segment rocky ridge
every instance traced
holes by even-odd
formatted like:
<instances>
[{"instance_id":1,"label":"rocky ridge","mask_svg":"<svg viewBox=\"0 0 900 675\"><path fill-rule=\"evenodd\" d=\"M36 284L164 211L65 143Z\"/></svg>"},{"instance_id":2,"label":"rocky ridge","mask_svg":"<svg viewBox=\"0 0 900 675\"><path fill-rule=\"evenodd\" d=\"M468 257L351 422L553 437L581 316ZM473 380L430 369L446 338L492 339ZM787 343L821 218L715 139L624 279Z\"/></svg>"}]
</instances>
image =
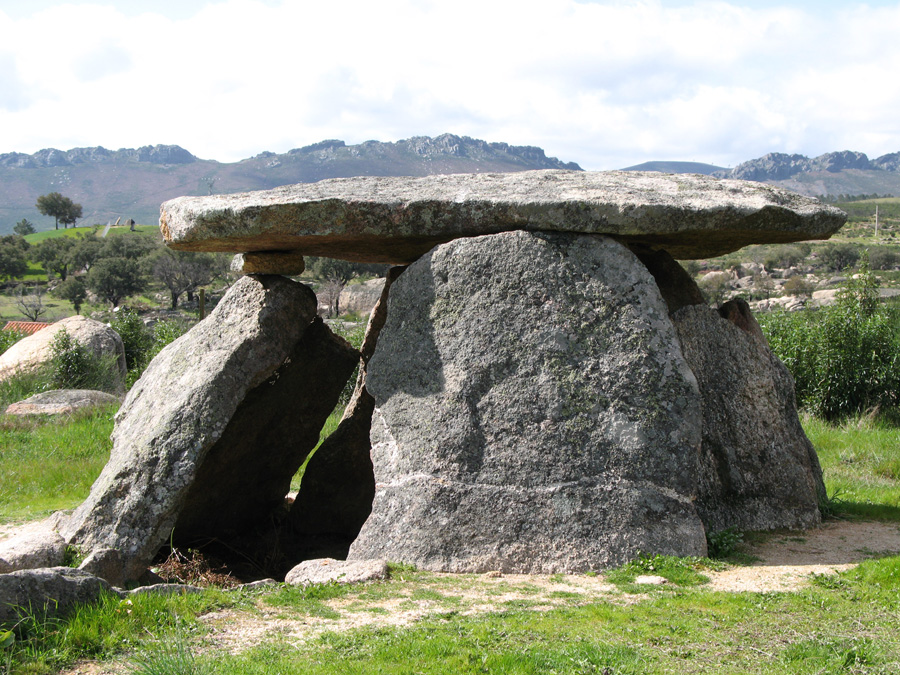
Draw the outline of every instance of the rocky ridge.
<instances>
[{"instance_id":1,"label":"rocky ridge","mask_svg":"<svg viewBox=\"0 0 900 675\"><path fill-rule=\"evenodd\" d=\"M483 172L512 172L535 169L580 170L579 165L547 156L542 148L487 141L449 134L433 137L420 136L393 142L368 141L350 146L342 140L326 140L282 153L266 152L231 164L199 158L177 145L146 146L135 149L77 148L69 150L47 149L31 154L15 152L0 154L0 233L11 232L15 223L24 217L38 225L38 229L48 229L54 223L38 213L34 205L37 197L50 191L59 191L85 207L82 223L87 225L131 218L142 224L156 224L161 201L186 194L205 195L268 189L287 184L361 175L382 176L420 176L436 174Z\"/></svg>"}]
</instances>

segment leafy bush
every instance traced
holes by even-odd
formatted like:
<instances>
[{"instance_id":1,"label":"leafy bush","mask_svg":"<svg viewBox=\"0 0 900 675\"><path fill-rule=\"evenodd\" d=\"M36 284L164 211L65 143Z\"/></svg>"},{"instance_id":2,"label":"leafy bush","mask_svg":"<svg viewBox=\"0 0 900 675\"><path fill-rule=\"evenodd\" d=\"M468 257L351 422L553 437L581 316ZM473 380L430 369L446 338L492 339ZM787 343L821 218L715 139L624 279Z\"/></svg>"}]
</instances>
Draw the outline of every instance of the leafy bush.
<instances>
[{"instance_id":1,"label":"leafy bush","mask_svg":"<svg viewBox=\"0 0 900 675\"><path fill-rule=\"evenodd\" d=\"M779 312L760 316L760 322L774 352L786 365L794 377L798 404L824 419L832 421L880 407L885 408L896 406L900 395L900 340L897 333L898 315L896 311L879 303L876 282L868 267L865 255L860 262L861 273L846 283L839 293L835 306L814 311L791 313Z\"/></svg>"},{"instance_id":2,"label":"leafy bush","mask_svg":"<svg viewBox=\"0 0 900 675\"><path fill-rule=\"evenodd\" d=\"M728 557L735 553L737 547L743 540L743 534L733 528L725 528L727 529L711 533L707 533L708 556L712 559L723 559Z\"/></svg>"},{"instance_id":3,"label":"leafy bush","mask_svg":"<svg viewBox=\"0 0 900 675\"><path fill-rule=\"evenodd\" d=\"M155 324L152 333L152 344L148 353L148 363L166 346L189 331L190 325L184 322L172 320L170 321L162 321Z\"/></svg>"},{"instance_id":4,"label":"leafy bush","mask_svg":"<svg viewBox=\"0 0 900 675\"><path fill-rule=\"evenodd\" d=\"M4 353L11 346L26 336L24 332L9 330L0 330L0 354Z\"/></svg>"},{"instance_id":5,"label":"leafy bush","mask_svg":"<svg viewBox=\"0 0 900 675\"><path fill-rule=\"evenodd\" d=\"M125 351L126 368L130 371L143 365L153 342L153 338L136 312L128 308L123 308L114 317L110 325L122 339Z\"/></svg>"},{"instance_id":6,"label":"leafy bush","mask_svg":"<svg viewBox=\"0 0 900 675\"><path fill-rule=\"evenodd\" d=\"M44 388L75 389L92 389L106 391L116 391L120 385L117 375L118 369L115 365L116 357L112 355L101 356L96 354L86 346L78 342L64 328L54 336L50 345L52 357L45 376L47 384Z\"/></svg>"},{"instance_id":7,"label":"leafy bush","mask_svg":"<svg viewBox=\"0 0 900 675\"><path fill-rule=\"evenodd\" d=\"M835 272L840 272L852 267L856 264L860 257L859 247L852 244L840 243L842 244L828 244L822 247L819 251L819 257L828 269Z\"/></svg>"},{"instance_id":8,"label":"leafy bush","mask_svg":"<svg viewBox=\"0 0 900 675\"><path fill-rule=\"evenodd\" d=\"M185 323L174 320L157 322L152 330L147 328L137 313L129 308L124 308L116 314L110 325L122 338L125 350L127 371L126 387L130 388L139 378L150 362L165 346L185 333L189 326Z\"/></svg>"},{"instance_id":9,"label":"leafy bush","mask_svg":"<svg viewBox=\"0 0 900 675\"><path fill-rule=\"evenodd\" d=\"M56 333L51 343L52 361L52 381L54 386L58 388L86 388L86 383L91 376L91 371L95 364L92 361L92 356L84 345L80 344L63 329Z\"/></svg>"}]
</instances>

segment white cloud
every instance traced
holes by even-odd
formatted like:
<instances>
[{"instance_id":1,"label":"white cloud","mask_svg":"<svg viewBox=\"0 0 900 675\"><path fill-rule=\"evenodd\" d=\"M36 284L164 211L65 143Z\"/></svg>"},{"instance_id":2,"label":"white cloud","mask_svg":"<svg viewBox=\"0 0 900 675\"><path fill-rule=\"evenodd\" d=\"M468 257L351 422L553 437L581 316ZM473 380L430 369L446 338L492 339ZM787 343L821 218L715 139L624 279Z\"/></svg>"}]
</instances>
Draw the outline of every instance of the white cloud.
<instances>
[{"instance_id":1,"label":"white cloud","mask_svg":"<svg viewBox=\"0 0 900 675\"><path fill-rule=\"evenodd\" d=\"M876 155L900 150L900 88L893 86L900 63L900 5L801 9L789 2L753 9L740 2L577 2L573 0L386 0L377 3L348 0L319 3L304 1L217 0L171 19L155 10L125 13L111 4L61 4L15 20L0 10L0 32L11 37L0 48L0 82L12 84L0 97L0 152L101 144L111 148L175 142L203 157L232 161L266 150L282 151L326 138L388 140L447 131L498 141L543 146L549 153L590 168L614 168L650 159L674 158L732 164L772 151L816 153L847 148Z\"/></svg>"}]
</instances>

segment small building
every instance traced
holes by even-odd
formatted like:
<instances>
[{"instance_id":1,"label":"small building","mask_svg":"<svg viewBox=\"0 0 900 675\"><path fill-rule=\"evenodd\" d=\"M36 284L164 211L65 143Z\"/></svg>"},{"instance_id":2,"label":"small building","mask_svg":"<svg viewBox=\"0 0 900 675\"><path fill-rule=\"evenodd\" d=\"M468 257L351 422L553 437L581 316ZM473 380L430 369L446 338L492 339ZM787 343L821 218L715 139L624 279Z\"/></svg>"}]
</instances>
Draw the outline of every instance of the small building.
<instances>
[{"instance_id":1,"label":"small building","mask_svg":"<svg viewBox=\"0 0 900 675\"><path fill-rule=\"evenodd\" d=\"M3 328L4 331L14 331L31 335L51 325L50 323L42 322L20 321L8 321Z\"/></svg>"}]
</instances>

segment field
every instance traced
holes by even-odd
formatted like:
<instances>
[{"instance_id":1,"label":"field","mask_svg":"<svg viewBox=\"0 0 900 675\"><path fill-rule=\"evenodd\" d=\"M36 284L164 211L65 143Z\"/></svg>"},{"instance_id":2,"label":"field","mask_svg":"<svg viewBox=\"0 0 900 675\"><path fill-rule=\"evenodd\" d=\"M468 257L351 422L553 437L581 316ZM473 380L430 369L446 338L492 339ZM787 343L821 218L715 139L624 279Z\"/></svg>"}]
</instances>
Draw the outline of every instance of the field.
<instances>
[{"instance_id":1,"label":"field","mask_svg":"<svg viewBox=\"0 0 900 675\"><path fill-rule=\"evenodd\" d=\"M111 598L62 622L33 622L21 625L7 652L11 672L276 673L895 673L900 671L900 441L897 429L860 419L837 427L804 418L806 430L819 451L835 516L823 529L804 533L743 533L743 543L726 559L647 558L603 574L538 576L443 575L394 564L390 580L354 586L272 587L260 590L208 589L194 596ZM108 455L112 409L64 422L0 421L0 522L23 522L81 502ZM636 574L659 575L670 580L660 587L635 584ZM734 591L736 577L754 580L755 590ZM72 669L86 659L104 664L89 671Z\"/></svg>"},{"instance_id":2,"label":"field","mask_svg":"<svg viewBox=\"0 0 900 675\"><path fill-rule=\"evenodd\" d=\"M900 429L873 414L830 424L804 415L803 424L820 457L829 496L824 527L806 532L728 533L716 536L716 558L644 557L621 568L574 575L452 575L427 572L392 562L389 579L355 586L325 585L228 589L207 584L210 574L199 557L179 568L184 582L205 586L200 592L168 596L109 597L60 622L26 614L11 635L0 630L0 673L171 673L589 673L604 674L709 673L884 674L900 672ZM0 538L57 510L73 508L83 500L109 455L114 408L63 420L20 420L0 415ZM877 243L863 203L838 241L894 247L893 235L899 231L900 200L879 200L884 219ZM745 259L763 261L783 255L780 247L756 247L740 252ZM800 258L800 265L818 264L823 244L815 244ZM885 285L900 281L900 270L880 270ZM0 389L0 405L15 399L18 392ZM662 577L663 584L638 583L639 575ZM336 426L341 411L335 411L322 435ZM298 474L291 489L303 488ZM73 236L70 229L51 236Z\"/></svg>"}]
</instances>

